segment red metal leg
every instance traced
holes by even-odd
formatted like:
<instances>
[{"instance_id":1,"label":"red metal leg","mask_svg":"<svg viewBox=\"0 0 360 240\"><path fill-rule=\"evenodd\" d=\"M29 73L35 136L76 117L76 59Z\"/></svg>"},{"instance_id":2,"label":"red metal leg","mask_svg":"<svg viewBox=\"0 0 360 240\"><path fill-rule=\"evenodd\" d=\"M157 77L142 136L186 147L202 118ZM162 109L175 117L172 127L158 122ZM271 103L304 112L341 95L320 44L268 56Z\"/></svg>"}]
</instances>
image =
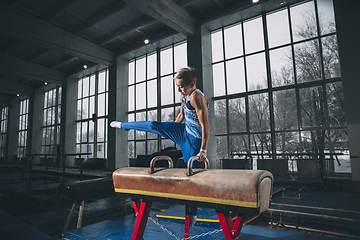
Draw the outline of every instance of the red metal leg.
<instances>
[{"instance_id":1,"label":"red metal leg","mask_svg":"<svg viewBox=\"0 0 360 240\"><path fill-rule=\"evenodd\" d=\"M141 203L140 199L132 199L132 201L134 209L135 215L138 216L139 210Z\"/></svg>"},{"instance_id":2,"label":"red metal leg","mask_svg":"<svg viewBox=\"0 0 360 240\"><path fill-rule=\"evenodd\" d=\"M234 223L231 216L229 212L224 211L220 211L216 210L217 214L218 217L226 240L238 240L240 239L239 236L242 226L244 222L244 217L240 216L240 213L237 217L235 221L235 225Z\"/></svg>"},{"instance_id":3,"label":"red metal leg","mask_svg":"<svg viewBox=\"0 0 360 240\"><path fill-rule=\"evenodd\" d=\"M185 215L185 223L184 238L187 239L189 238L190 221L190 207L188 206L186 206Z\"/></svg>"},{"instance_id":4,"label":"red metal leg","mask_svg":"<svg viewBox=\"0 0 360 240\"><path fill-rule=\"evenodd\" d=\"M137 217L133 233L131 240L141 240L143 236L145 229L148 217L151 209L152 201L144 201L140 203L140 200L138 199L134 199L133 202L135 213L137 212Z\"/></svg>"}]
</instances>

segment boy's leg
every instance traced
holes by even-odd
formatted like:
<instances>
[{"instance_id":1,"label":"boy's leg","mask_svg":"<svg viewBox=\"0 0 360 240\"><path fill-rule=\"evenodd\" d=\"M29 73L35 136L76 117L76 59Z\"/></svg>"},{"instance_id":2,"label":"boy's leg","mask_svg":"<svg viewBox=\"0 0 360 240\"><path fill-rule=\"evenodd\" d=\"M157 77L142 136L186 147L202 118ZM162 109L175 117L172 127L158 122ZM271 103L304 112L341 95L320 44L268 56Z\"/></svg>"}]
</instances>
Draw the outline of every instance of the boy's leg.
<instances>
[{"instance_id":1,"label":"boy's leg","mask_svg":"<svg viewBox=\"0 0 360 240\"><path fill-rule=\"evenodd\" d=\"M128 131L129 130L134 130L147 132L156 134L164 137L169 139L173 141L181 147L186 140L184 136L184 131L185 125L181 123L169 122L144 121L139 121L135 122L125 122L121 123L121 128Z\"/></svg>"}]
</instances>

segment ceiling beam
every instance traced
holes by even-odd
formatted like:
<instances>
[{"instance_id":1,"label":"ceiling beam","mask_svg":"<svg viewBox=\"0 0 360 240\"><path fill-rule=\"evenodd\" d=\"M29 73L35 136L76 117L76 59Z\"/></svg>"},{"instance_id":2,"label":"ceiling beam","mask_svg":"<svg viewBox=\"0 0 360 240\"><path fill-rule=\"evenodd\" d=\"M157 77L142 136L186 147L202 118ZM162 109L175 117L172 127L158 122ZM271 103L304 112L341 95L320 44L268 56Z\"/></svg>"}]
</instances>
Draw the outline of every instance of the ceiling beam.
<instances>
[{"instance_id":1,"label":"ceiling beam","mask_svg":"<svg viewBox=\"0 0 360 240\"><path fill-rule=\"evenodd\" d=\"M48 22L50 22L52 21L61 14L65 12L70 8L79 2L81 0L62 0L61 2L62 6L61 7L58 11L51 14L50 15L47 19Z\"/></svg>"},{"instance_id":2,"label":"ceiling beam","mask_svg":"<svg viewBox=\"0 0 360 240\"><path fill-rule=\"evenodd\" d=\"M124 8L129 5L123 2L116 2L116 3L109 7L107 11L103 13L99 13L96 15L91 17L92 21L87 23L80 27L78 31L76 31L77 36L78 35L92 27L109 17L124 9Z\"/></svg>"},{"instance_id":3,"label":"ceiling beam","mask_svg":"<svg viewBox=\"0 0 360 240\"><path fill-rule=\"evenodd\" d=\"M99 41L99 45L101 46L113 41L117 39L121 39L121 36L128 34L134 31L138 31L141 28L152 23L152 22L156 21L156 20L150 17L145 17L140 20L133 23L123 28L119 29L112 34L112 35L102 39Z\"/></svg>"},{"instance_id":4,"label":"ceiling beam","mask_svg":"<svg viewBox=\"0 0 360 240\"><path fill-rule=\"evenodd\" d=\"M172 0L123 0L127 3L148 15L152 17L180 33L186 36L193 36L195 32L195 21L191 15Z\"/></svg>"},{"instance_id":5,"label":"ceiling beam","mask_svg":"<svg viewBox=\"0 0 360 240\"><path fill-rule=\"evenodd\" d=\"M89 41L64 30L57 27L49 23L8 5L0 2L0 33L4 34L11 38L32 43L42 47L63 51L65 54L69 55L93 62L106 65L113 65L115 61L115 55L110 51Z\"/></svg>"},{"instance_id":6,"label":"ceiling beam","mask_svg":"<svg viewBox=\"0 0 360 240\"><path fill-rule=\"evenodd\" d=\"M17 83L13 81L7 80L0 80L0 83L2 87L0 89L0 93L7 94L18 94L22 95L31 96L33 95L33 88L27 85Z\"/></svg>"},{"instance_id":7,"label":"ceiling beam","mask_svg":"<svg viewBox=\"0 0 360 240\"><path fill-rule=\"evenodd\" d=\"M33 62L29 62L25 60L6 54L0 53L0 71L6 74L10 74L15 75L26 78L31 78L39 81L43 81L57 83L62 83L66 81L66 75L59 71L37 64Z\"/></svg>"}]
</instances>

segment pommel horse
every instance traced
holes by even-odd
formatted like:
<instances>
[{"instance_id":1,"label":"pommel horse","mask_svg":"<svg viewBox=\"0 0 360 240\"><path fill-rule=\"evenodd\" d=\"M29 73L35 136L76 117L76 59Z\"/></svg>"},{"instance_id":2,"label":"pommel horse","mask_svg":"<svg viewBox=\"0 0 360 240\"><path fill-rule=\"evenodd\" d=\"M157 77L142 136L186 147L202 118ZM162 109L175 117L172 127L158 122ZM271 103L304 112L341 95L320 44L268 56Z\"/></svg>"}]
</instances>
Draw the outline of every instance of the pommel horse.
<instances>
[{"instance_id":1,"label":"pommel horse","mask_svg":"<svg viewBox=\"0 0 360 240\"><path fill-rule=\"evenodd\" d=\"M137 218L132 236L132 240L138 240L142 239L151 207L153 201L168 201L189 206L190 205L215 209L226 240L240 239L239 236L244 220L245 215L249 213L254 214L259 214L265 211L269 208L273 183L273 176L270 172L263 170L210 169L208 158L205 162L205 169L192 169L193 161L198 160L198 157L192 157L188 162L187 169L172 168L173 164L171 158L166 156L157 156L150 161L150 168L129 167L116 170L113 174L113 181L115 192L120 193L132 198L134 208ZM189 229L190 215L186 210L185 221L185 239L189 238ZM155 162L159 160L167 160L169 164L169 168L163 168L159 169L155 168ZM239 212L234 222L230 214L230 211Z\"/></svg>"}]
</instances>

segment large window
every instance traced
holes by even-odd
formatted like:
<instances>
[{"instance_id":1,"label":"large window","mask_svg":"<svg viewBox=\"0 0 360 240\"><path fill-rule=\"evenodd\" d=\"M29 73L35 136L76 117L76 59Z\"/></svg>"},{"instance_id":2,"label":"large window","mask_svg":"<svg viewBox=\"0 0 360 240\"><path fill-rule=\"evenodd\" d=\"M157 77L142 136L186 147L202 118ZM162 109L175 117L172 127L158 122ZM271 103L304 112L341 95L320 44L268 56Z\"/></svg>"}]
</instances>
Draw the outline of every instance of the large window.
<instances>
[{"instance_id":1,"label":"large window","mask_svg":"<svg viewBox=\"0 0 360 240\"><path fill-rule=\"evenodd\" d=\"M107 127L108 119L108 69L107 69L82 78L78 80L77 121L77 128L76 149L77 153L92 153L87 157L102 158L107 158L107 141L108 125Z\"/></svg>"},{"instance_id":2,"label":"large window","mask_svg":"<svg viewBox=\"0 0 360 240\"><path fill-rule=\"evenodd\" d=\"M216 30L211 33L214 93L214 104L216 119L216 127L217 159L238 158L250 153L255 158L315 158L324 156L344 162L345 168L341 168L339 164L335 164L336 171L345 171L347 163L345 159L349 159L344 104L333 5L332 0L317 0L289 6ZM291 165L289 171L297 171L296 165ZM336 161L324 161L329 164Z\"/></svg>"},{"instance_id":3,"label":"large window","mask_svg":"<svg viewBox=\"0 0 360 240\"><path fill-rule=\"evenodd\" d=\"M25 157L27 153L28 126L29 116L29 99L25 99L20 102L19 127L18 130L18 157Z\"/></svg>"},{"instance_id":4,"label":"large window","mask_svg":"<svg viewBox=\"0 0 360 240\"><path fill-rule=\"evenodd\" d=\"M174 121L180 110L180 95L175 87L173 78L175 73L181 68L187 66L187 46L186 42L181 42L134 59L129 61L129 76L128 87L129 95L128 104L128 121ZM137 131L129 131L128 136L128 158L135 157L140 154L150 154L167 147L175 147L175 144L169 139L161 138L154 134Z\"/></svg>"},{"instance_id":5,"label":"large window","mask_svg":"<svg viewBox=\"0 0 360 240\"><path fill-rule=\"evenodd\" d=\"M6 151L7 136L8 122L8 107L1 107L0 109L1 113L0 118L0 158L5 157Z\"/></svg>"},{"instance_id":6,"label":"large window","mask_svg":"<svg viewBox=\"0 0 360 240\"><path fill-rule=\"evenodd\" d=\"M60 134L61 112L61 95L62 87L57 87L52 89L45 92L44 105L44 116L43 127L42 150L42 154L57 154L57 147L60 143Z\"/></svg>"}]
</instances>

